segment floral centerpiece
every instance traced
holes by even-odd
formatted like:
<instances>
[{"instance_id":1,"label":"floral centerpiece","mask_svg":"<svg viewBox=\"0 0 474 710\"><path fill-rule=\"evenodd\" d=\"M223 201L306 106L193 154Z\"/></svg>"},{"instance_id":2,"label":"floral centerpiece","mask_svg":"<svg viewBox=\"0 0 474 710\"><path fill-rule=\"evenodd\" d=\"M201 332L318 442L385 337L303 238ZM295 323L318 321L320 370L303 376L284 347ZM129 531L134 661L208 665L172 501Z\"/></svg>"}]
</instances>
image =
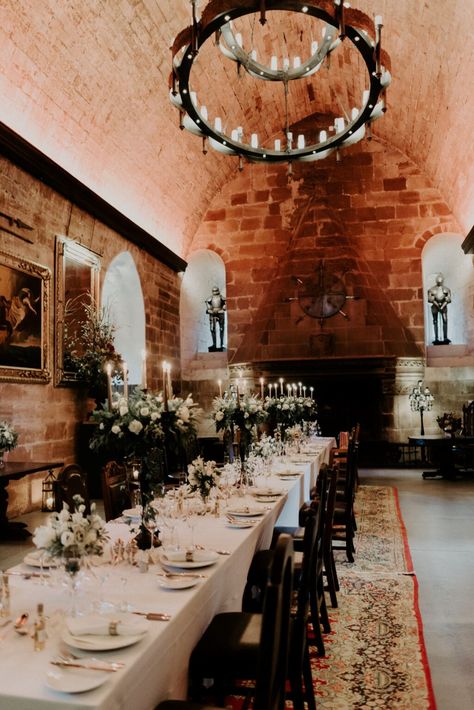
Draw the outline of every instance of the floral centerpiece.
<instances>
[{"instance_id":1,"label":"floral centerpiece","mask_svg":"<svg viewBox=\"0 0 474 710\"><path fill-rule=\"evenodd\" d=\"M0 424L0 468L4 466L3 459L3 455L5 451L9 451L15 448L17 444L18 436L17 432L5 421L1 421Z\"/></svg>"},{"instance_id":2,"label":"floral centerpiece","mask_svg":"<svg viewBox=\"0 0 474 710\"><path fill-rule=\"evenodd\" d=\"M75 495L73 499L76 508L72 513L65 503L62 511L51 514L47 525L40 526L36 529L33 539L35 545L49 554L51 558L68 557L81 558L87 555L102 555L104 542L109 539L104 520L95 511L95 504L91 503L91 513L86 515L84 502L81 496Z\"/></svg>"},{"instance_id":3,"label":"floral centerpiece","mask_svg":"<svg viewBox=\"0 0 474 710\"><path fill-rule=\"evenodd\" d=\"M251 453L264 459L264 460L268 460L273 456L278 454L278 445L276 441L273 437L263 434L258 441L253 442L251 446Z\"/></svg>"},{"instance_id":4,"label":"floral centerpiece","mask_svg":"<svg viewBox=\"0 0 474 710\"><path fill-rule=\"evenodd\" d=\"M220 477L220 472L217 468L216 461L205 461L200 455L188 465L188 474L187 479L189 488L191 492L198 492L203 499L207 499L212 489L218 485Z\"/></svg>"},{"instance_id":5,"label":"floral centerpiece","mask_svg":"<svg viewBox=\"0 0 474 710\"><path fill-rule=\"evenodd\" d=\"M212 416L214 420L217 431L223 431L228 435L233 436L235 426L239 428L241 458L246 458L248 454L248 450L254 433L258 425L265 421L267 414L263 407L262 401L258 397L251 395L242 395L237 398L225 395L224 397L216 397L213 402Z\"/></svg>"},{"instance_id":6,"label":"floral centerpiece","mask_svg":"<svg viewBox=\"0 0 474 710\"><path fill-rule=\"evenodd\" d=\"M189 438L196 436L198 419L201 411L190 395L185 399L178 397L169 398L165 404L162 394L146 393L138 387L127 399L115 393L112 398L112 405L110 411L108 406L93 412L93 420L99 424L88 443L91 449L105 452L112 457L121 459L130 457L141 461L140 481L143 503L147 502L149 492L156 483L163 480L158 451L174 446L179 447Z\"/></svg>"},{"instance_id":7,"label":"floral centerpiece","mask_svg":"<svg viewBox=\"0 0 474 710\"><path fill-rule=\"evenodd\" d=\"M106 365L111 363L113 372L117 372L122 362L122 356L115 350L114 339L116 327L110 320L108 312L105 308L98 308L92 297L85 301L82 293L80 297L72 299L66 304L65 323L65 369L74 373L79 381L86 386L91 396L100 402L105 399L107 391L107 384ZM72 333L70 323L74 323L74 330Z\"/></svg>"},{"instance_id":8,"label":"floral centerpiece","mask_svg":"<svg viewBox=\"0 0 474 710\"><path fill-rule=\"evenodd\" d=\"M317 404L312 398L306 397L284 396L278 397L266 397L264 405L265 409L268 414L270 424L274 429L278 427L284 432L289 427L308 421L314 420L317 415Z\"/></svg>"}]
</instances>

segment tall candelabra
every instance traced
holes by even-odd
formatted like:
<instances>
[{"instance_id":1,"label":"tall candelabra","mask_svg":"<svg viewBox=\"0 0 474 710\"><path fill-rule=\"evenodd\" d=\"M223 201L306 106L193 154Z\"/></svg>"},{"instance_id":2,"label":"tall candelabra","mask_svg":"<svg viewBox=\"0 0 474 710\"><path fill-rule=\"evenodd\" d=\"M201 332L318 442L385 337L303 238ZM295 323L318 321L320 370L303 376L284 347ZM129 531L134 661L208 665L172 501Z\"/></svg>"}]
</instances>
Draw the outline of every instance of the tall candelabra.
<instances>
[{"instance_id":1,"label":"tall candelabra","mask_svg":"<svg viewBox=\"0 0 474 710\"><path fill-rule=\"evenodd\" d=\"M417 384L413 389L409 397L410 406L412 411L419 411L420 415L420 435L424 436L424 430L423 415L425 410L428 411L432 409L434 398L429 388L423 386L423 381L419 380Z\"/></svg>"}]
</instances>

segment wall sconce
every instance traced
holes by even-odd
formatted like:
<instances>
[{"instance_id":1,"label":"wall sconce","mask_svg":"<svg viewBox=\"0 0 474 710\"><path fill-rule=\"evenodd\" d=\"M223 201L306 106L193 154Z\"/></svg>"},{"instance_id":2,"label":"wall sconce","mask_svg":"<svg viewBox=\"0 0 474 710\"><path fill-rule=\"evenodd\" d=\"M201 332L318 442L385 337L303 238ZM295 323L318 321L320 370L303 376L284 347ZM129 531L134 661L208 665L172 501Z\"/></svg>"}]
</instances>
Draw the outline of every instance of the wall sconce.
<instances>
[{"instance_id":1,"label":"wall sconce","mask_svg":"<svg viewBox=\"0 0 474 710\"><path fill-rule=\"evenodd\" d=\"M42 484L42 512L51 512L55 511L56 507L56 479L53 473L50 471L43 481Z\"/></svg>"},{"instance_id":2,"label":"wall sconce","mask_svg":"<svg viewBox=\"0 0 474 710\"><path fill-rule=\"evenodd\" d=\"M428 387L423 387L423 381L419 379L417 386L415 386L409 396L410 407L412 411L419 411L420 415L420 435L424 436L424 431L423 414L425 410L428 411L432 409L434 398Z\"/></svg>"}]
</instances>

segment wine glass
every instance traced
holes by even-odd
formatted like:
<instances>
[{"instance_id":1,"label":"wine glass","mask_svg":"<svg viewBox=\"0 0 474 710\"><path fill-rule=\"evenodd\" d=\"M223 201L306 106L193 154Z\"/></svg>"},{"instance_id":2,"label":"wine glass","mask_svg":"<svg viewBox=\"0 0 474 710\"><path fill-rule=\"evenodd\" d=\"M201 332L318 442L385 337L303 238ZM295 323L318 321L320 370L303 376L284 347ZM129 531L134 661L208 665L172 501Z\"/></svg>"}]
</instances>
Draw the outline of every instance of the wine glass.
<instances>
[{"instance_id":1,"label":"wine glass","mask_svg":"<svg viewBox=\"0 0 474 710\"><path fill-rule=\"evenodd\" d=\"M158 528L158 523L156 514L156 510L152 503L146 503L143 509L142 518L143 526L149 531L150 535L150 553L154 547L154 536Z\"/></svg>"}]
</instances>

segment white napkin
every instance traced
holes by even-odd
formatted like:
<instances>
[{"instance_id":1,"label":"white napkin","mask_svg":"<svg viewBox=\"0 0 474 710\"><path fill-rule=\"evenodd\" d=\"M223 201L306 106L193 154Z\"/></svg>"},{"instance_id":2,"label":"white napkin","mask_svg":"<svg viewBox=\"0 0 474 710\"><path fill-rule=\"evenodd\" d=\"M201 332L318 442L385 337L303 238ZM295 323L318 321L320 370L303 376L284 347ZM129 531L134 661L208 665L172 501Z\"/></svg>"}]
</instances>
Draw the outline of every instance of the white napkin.
<instances>
[{"instance_id":1,"label":"white napkin","mask_svg":"<svg viewBox=\"0 0 474 710\"><path fill-rule=\"evenodd\" d=\"M209 561L215 558L216 554L215 552L203 550L186 550L181 550L171 551L167 550L166 555L163 555L163 561L176 562L204 562Z\"/></svg>"},{"instance_id":2,"label":"white napkin","mask_svg":"<svg viewBox=\"0 0 474 710\"><path fill-rule=\"evenodd\" d=\"M112 636L116 635L125 636L134 636L143 634L148 631L148 624L146 620L142 619L136 619L120 615L112 616L91 615L84 617L73 617L67 618L66 622L69 632L74 636L90 635L105 636Z\"/></svg>"}]
</instances>

